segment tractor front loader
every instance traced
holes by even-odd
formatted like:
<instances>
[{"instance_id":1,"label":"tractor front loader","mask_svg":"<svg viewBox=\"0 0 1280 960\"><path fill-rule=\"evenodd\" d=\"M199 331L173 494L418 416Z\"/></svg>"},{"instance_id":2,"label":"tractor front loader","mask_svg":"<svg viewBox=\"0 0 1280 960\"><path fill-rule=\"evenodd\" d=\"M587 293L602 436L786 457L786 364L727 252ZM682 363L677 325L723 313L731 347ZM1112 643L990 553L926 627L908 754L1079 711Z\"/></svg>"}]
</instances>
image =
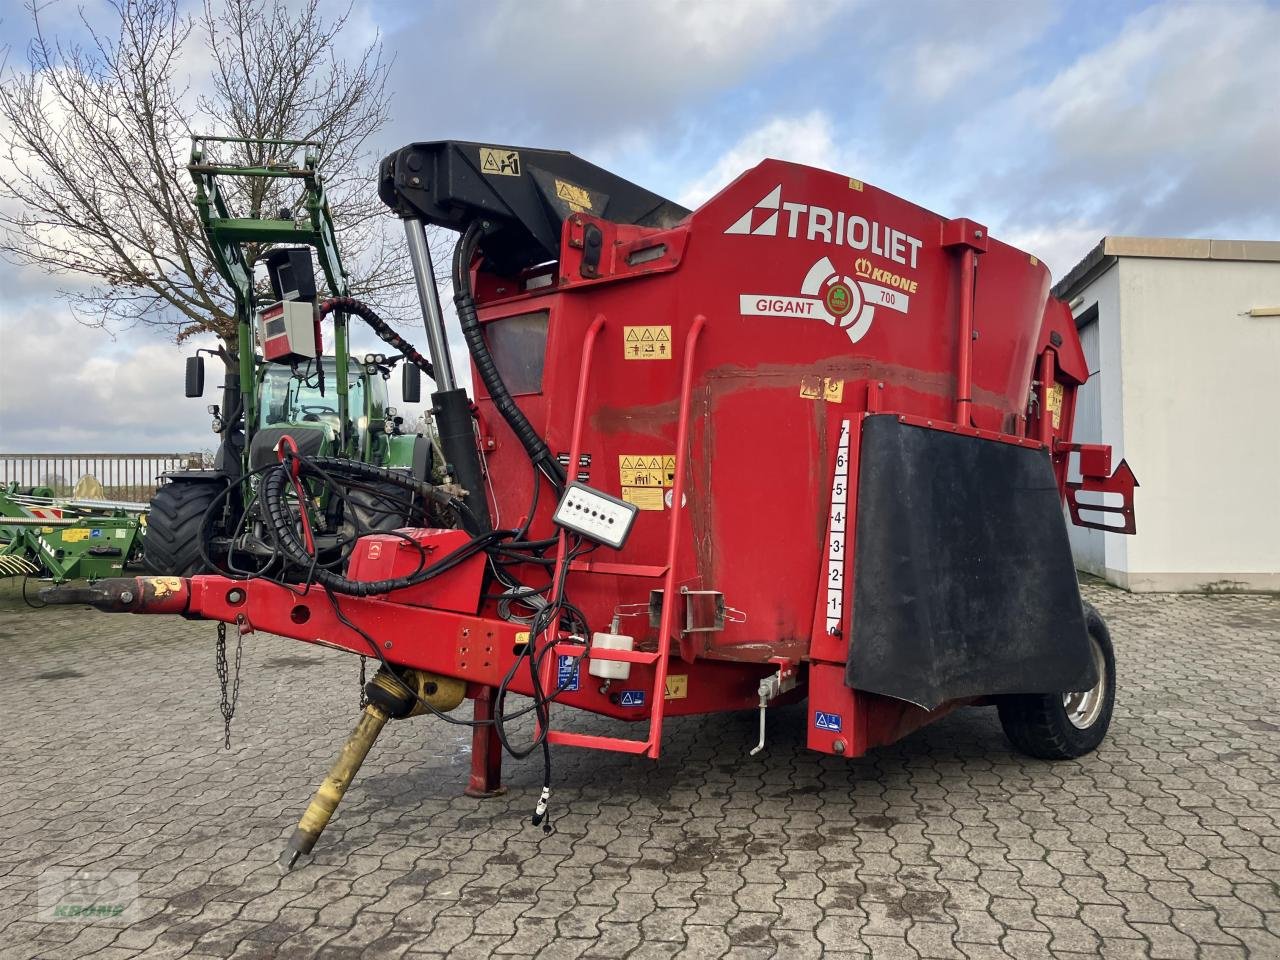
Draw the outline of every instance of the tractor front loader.
<instances>
[{"instance_id":1,"label":"tractor front loader","mask_svg":"<svg viewBox=\"0 0 1280 960\"><path fill-rule=\"evenodd\" d=\"M194 138L189 169L195 183L197 209L215 265L233 293L238 330L233 352L228 352L221 402L208 407L219 442L213 469L169 472L150 504L146 562L156 574L183 575L214 571L295 577L273 545L258 506L257 491L262 470L277 462L277 447L284 436L304 455L340 458L389 469L423 481L442 468L428 437L405 433L388 400L387 380L394 365L403 360L404 392L409 403L417 400L420 372L433 373L431 365L368 306L351 298L317 161L319 144L300 141L266 141L207 136ZM322 561L341 554L343 547L365 532L401 527L414 515L411 500L401 489L375 478L368 488L341 498L326 496L309 506ZM267 185L282 180L299 189L273 217L234 217L223 181L226 177L249 181L251 197L269 196ZM354 358L349 353L348 318L353 315L366 323L397 352ZM204 395L205 359L198 353L187 360L186 397ZM234 143L264 159L255 163L219 163L210 152ZM322 320L332 317L333 353L323 351ZM319 300L312 251L328 288L329 300ZM255 279L255 260L264 266L269 289Z\"/></svg>"},{"instance_id":2,"label":"tractor front loader","mask_svg":"<svg viewBox=\"0 0 1280 960\"><path fill-rule=\"evenodd\" d=\"M532 821L546 821L556 751L587 748L658 758L669 716L758 710L763 751L768 707L808 698L803 720L809 749L851 759L964 706L995 706L1014 746L1045 759L1080 757L1106 735L1115 691L1114 651L1104 623L1079 595L1065 521L1133 533L1134 475L1104 447L1072 440L1076 393L1089 374L1069 307L1049 296L1049 272L1035 257L991 238L982 223L942 217L849 176L767 159L692 212L564 152L447 141L406 145L381 163L379 196L403 222L416 274L437 390L432 398L453 483L365 466L299 439L307 423L284 424L271 456L251 437L257 516L295 579L233 574L103 581L87 592L49 594L119 612L183 614L379 657L366 711L288 844L286 866L311 849L386 721L426 713L473 727L470 794L498 792L502 751L541 760L544 780ZM328 559L315 535L312 499L378 478L431 508L438 520L364 534ZM452 288L478 394L472 410L453 377L424 229L430 223L458 231ZM638 736L590 736L562 720L559 705L636 722ZM447 715L465 698L475 703L470 720Z\"/></svg>"}]
</instances>

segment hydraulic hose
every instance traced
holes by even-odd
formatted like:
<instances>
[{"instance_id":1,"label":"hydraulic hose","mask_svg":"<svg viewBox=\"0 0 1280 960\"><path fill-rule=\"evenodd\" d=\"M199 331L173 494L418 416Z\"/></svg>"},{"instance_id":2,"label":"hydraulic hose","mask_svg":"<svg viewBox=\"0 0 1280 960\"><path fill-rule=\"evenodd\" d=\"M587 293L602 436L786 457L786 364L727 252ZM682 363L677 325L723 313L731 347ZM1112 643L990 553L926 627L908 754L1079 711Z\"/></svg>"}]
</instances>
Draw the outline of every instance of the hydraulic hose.
<instances>
[{"instance_id":1,"label":"hydraulic hose","mask_svg":"<svg viewBox=\"0 0 1280 960\"><path fill-rule=\"evenodd\" d=\"M357 596L366 596L384 593L423 582L442 573L511 534L507 530L476 534L476 520L466 505L439 487L420 481L400 472L353 461L335 458L294 458L290 456L278 467L267 471L262 481L260 493L270 534L280 550L290 562L308 571L315 582L338 593ZM457 512L465 527L470 527L475 538L429 566L425 564L412 574L375 581L354 581L316 563L316 559L298 532L298 517L288 499L289 492L295 489L291 469L296 463L300 477L310 475L326 481L336 478L362 483L384 483L399 486Z\"/></svg>"},{"instance_id":2,"label":"hydraulic hose","mask_svg":"<svg viewBox=\"0 0 1280 960\"><path fill-rule=\"evenodd\" d=\"M373 310L368 304L350 297L340 297L327 300L320 308L321 318L336 310L357 317L365 321L375 334L417 367L428 377L435 380L434 366Z\"/></svg>"},{"instance_id":3,"label":"hydraulic hose","mask_svg":"<svg viewBox=\"0 0 1280 960\"><path fill-rule=\"evenodd\" d=\"M483 335L471 289L469 270L471 259L483 229L479 221L473 221L460 238L455 248L453 261L454 299L462 331L477 371L498 411L513 431L533 463L559 491L565 486L565 471L515 402L502 379Z\"/></svg>"}]
</instances>

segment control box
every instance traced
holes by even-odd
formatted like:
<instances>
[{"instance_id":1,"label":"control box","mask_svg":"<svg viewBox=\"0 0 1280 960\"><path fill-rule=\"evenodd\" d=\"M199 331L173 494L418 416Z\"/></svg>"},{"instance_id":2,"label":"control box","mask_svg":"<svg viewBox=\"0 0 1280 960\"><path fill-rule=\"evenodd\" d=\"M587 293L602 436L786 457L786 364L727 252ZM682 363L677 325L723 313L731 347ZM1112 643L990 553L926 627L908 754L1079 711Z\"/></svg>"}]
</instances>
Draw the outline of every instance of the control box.
<instances>
[{"instance_id":1,"label":"control box","mask_svg":"<svg viewBox=\"0 0 1280 960\"><path fill-rule=\"evenodd\" d=\"M320 355L322 346L317 308L312 302L297 300L285 300L262 309L258 315L258 331L265 361L291 363L316 358Z\"/></svg>"},{"instance_id":2,"label":"control box","mask_svg":"<svg viewBox=\"0 0 1280 960\"><path fill-rule=\"evenodd\" d=\"M554 523L597 543L619 549L628 537L639 507L580 483L572 482L567 487L553 517Z\"/></svg>"}]
</instances>

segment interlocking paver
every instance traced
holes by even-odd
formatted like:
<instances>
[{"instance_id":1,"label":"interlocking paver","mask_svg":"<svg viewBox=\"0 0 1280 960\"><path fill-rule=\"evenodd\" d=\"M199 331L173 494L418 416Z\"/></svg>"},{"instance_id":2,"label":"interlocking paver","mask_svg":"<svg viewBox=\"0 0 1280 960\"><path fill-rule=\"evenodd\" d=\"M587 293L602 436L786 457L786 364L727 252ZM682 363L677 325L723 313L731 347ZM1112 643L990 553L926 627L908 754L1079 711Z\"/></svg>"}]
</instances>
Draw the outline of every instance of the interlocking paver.
<instances>
[{"instance_id":1,"label":"interlocking paver","mask_svg":"<svg viewBox=\"0 0 1280 960\"><path fill-rule=\"evenodd\" d=\"M889 748L849 762L804 751L801 707L773 711L768 752L750 759L756 724L751 713L670 721L661 763L564 750L555 754L554 833L544 834L527 823L542 771L536 762L507 762L508 795L484 802L464 797L469 732L423 719L390 725L311 860L282 878L274 858L354 720L357 667L348 656L267 636L247 637L232 750L222 751L210 625L160 618L110 617L68 608L31 612L0 596L0 717L7 735L0 780L0 958L252 957L579 958L1027 958L1280 958L1280 732L1272 690L1280 669L1280 598L1216 596L1135 596L1092 585L1085 590L1110 623L1119 661L1119 698L1111 735L1096 755L1053 765L1011 754L991 710L964 710ZM38 894L41 874L53 866L134 871L140 897L130 914L111 922L42 921ZM557 720L586 731L612 729L606 720L560 712Z\"/></svg>"}]
</instances>

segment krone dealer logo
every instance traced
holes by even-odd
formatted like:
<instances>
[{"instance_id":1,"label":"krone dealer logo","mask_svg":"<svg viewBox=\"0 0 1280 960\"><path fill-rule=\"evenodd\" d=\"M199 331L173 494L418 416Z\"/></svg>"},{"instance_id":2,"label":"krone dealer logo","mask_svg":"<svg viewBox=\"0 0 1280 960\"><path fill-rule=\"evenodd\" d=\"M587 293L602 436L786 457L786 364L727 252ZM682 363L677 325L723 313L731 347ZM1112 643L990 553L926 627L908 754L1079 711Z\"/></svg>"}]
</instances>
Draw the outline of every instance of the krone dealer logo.
<instances>
[{"instance_id":1,"label":"krone dealer logo","mask_svg":"<svg viewBox=\"0 0 1280 960\"><path fill-rule=\"evenodd\" d=\"M813 263L800 286L801 296L749 293L740 295L740 313L744 316L798 317L819 320L844 330L855 344L866 335L872 324L877 306L883 306L904 314L909 310L909 296L867 280L856 280L840 274L827 256Z\"/></svg>"}]
</instances>

